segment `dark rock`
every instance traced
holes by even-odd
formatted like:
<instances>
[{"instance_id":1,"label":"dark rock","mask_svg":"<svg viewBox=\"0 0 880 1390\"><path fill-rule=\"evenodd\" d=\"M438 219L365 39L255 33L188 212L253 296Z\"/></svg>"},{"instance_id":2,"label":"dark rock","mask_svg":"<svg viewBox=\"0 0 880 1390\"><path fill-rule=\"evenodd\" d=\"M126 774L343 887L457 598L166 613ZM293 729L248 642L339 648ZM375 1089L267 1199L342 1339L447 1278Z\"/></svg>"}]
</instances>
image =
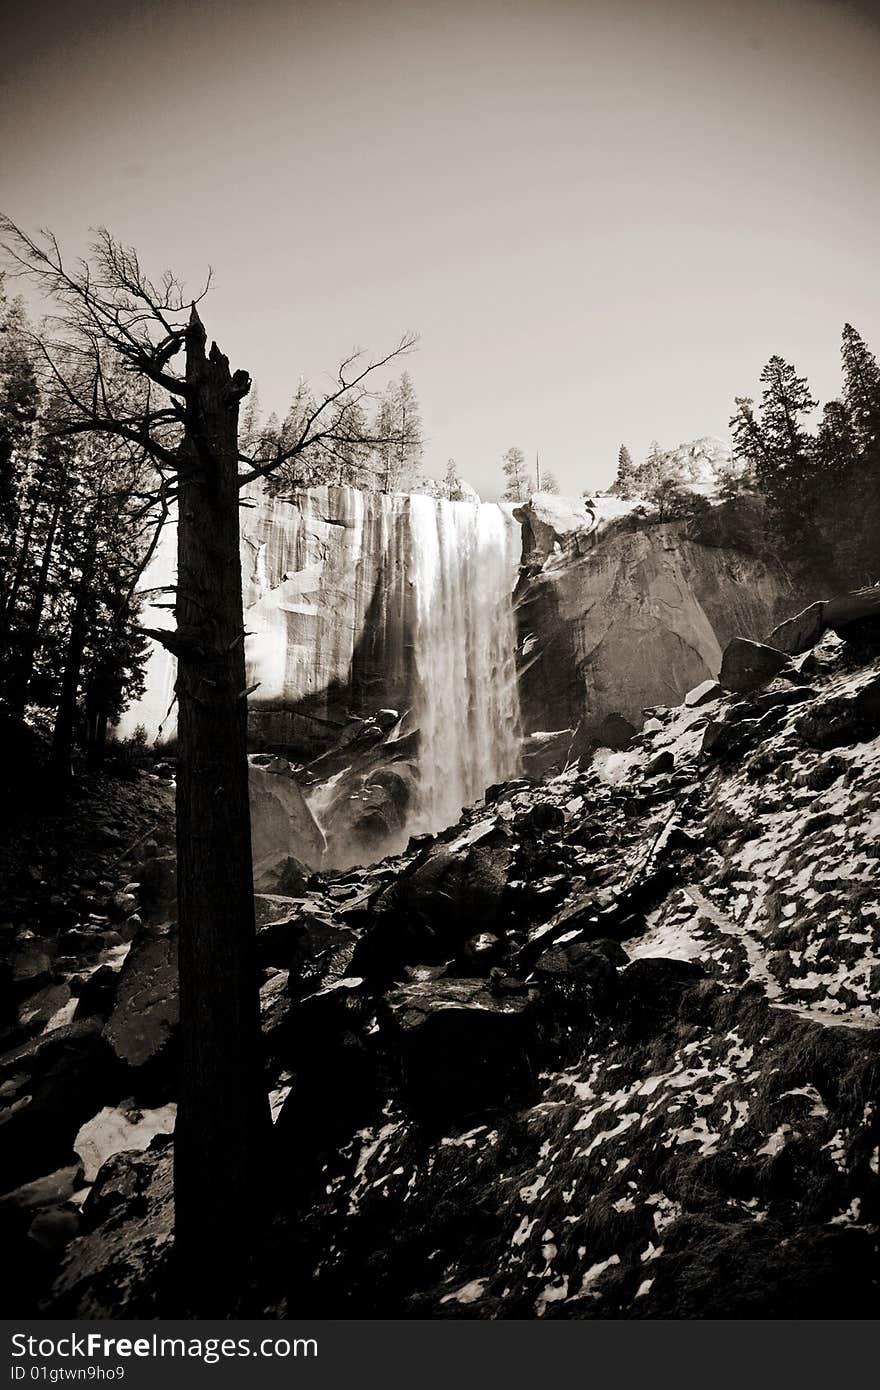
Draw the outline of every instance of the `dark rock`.
<instances>
[{"instance_id":1,"label":"dark rock","mask_svg":"<svg viewBox=\"0 0 880 1390\"><path fill-rule=\"evenodd\" d=\"M659 753L646 764L644 770L644 776L648 778L671 772L675 765L675 759L673 753L669 750L664 750Z\"/></svg>"},{"instance_id":2,"label":"dark rock","mask_svg":"<svg viewBox=\"0 0 880 1390\"><path fill-rule=\"evenodd\" d=\"M569 728L559 730L545 731L535 731L524 738L521 751L522 768L532 777L541 778L562 770L573 753L577 730Z\"/></svg>"},{"instance_id":3,"label":"dark rock","mask_svg":"<svg viewBox=\"0 0 880 1390\"><path fill-rule=\"evenodd\" d=\"M74 1019L93 1017L107 1019L112 1011L119 981L119 972L107 965L102 965L83 981L78 991L78 999Z\"/></svg>"},{"instance_id":4,"label":"dark rock","mask_svg":"<svg viewBox=\"0 0 880 1390\"><path fill-rule=\"evenodd\" d=\"M880 586L862 589L836 598L828 604L826 615L827 624L835 634L850 644L857 645L866 656L880 651Z\"/></svg>"},{"instance_id":5,"label":"dark rock","mask_svg":"<svg viewBox=\"0 0 880 1390\"><path fill-rule=\"evenodd\" d=\"M26 1212L32 1212L41 1208L58 1206L66 1203L83 1184L83 1171L81 1163L77 1161L46 1175L34 1179L0 1197L0 1209L5 1210L12 1208Z\"/></svg>"},{"instance_id":6,"label":"dark rock","mask_svg":"<svg viewBox=\"0 0 880 1390\"><path fill-rule=\"evenodd\" d=\"M145 911L154 918L176 916L177 890L177 869L176 858L173 854L154 857L145 861L139 871L140 892L141 904Z\"/></svg>"},{"instance_id":7,"label":"dark rock","mask_svg":"<svg viewBox=\"0 0 880 1390\"><path fill-rule=\"evenodd\" d=\"M257 892L254 897L255 917L257 931L268 924L277 922L287 917L294 915L297 909L297 903L295 897L279 894Z\"/></svg>"},{"instance_id":8,"label":"dark rock","mask_svg":"<svg viewBox=\"0 0 880 1390\"><path fill-rule=\"evenodd\" d=\"M818 643L826 629L828 603L824 601L817 601L793 617L780 624L769 634L767 641L768 645L790 656L800 655L811 650Z\"/></svg>"},{"instance_id":9,"label":"dark rock","mask_svg":"<svg viewBox=\"0 0 880 1390\"><path fill-rule=\"evenodd\" d=\"M816 748L830 748L863 741L875 737L880 730L880 676L876 676L852 691L814 701L806 712L795 721L795 729L807 743Z\"/></svg>"},{"instance_id":10,"label":"dark rock","mask_svg":"<svg viewBox=\"0 0 880 1390\"><path fill-rule=\"evenodd\" d=\"M173 1150L170 1138L161 1135L144 1152L116 1154L103 1165L83 1207L81 1236L68 1247L52 1292L51 1307L53 1316L93 1319L119 1316L153 1318L161 1311L160 1299L173 1244Z\"/></svg>"},{"instance_id":11,"label":"dark rock","mask_svg":"<svg viewBox=\"0 0 880 1390\"><path fill-rule=\"evenodd\" d=\"M174 1047L179 1016L176 936L169 931L146 931L133 942L119 977L115 1004L104 1029L105 1037L118 1061L128 1070L135 1093L145 1089L151 1100L159 1094L165 1099L170 1092Z\"/></svg>"},{"instance_id":12,"label":"dark rock","mask_svg":"<svg viewBox=\"0 0 880 1390\"><path fill-rule=\"evenodd\" d=\"M815 698L817 694L816 690L808 686L783 686L776 689L772 688L759 694L753 695L749 701L752 708L762 713L772 708L781 707L791 707L795 705L805 703Z\"/></svg>"},{"instance_id":13,"label":"dark rock","mask_svg":"<svg viewBox=\"0 0 880 1390\"><path fill-rule=\"evenodd\" d=\"M273 1045L294 1069L294 1083L275 1124L275 1142L291 1161L308 1166L326 1148L371 1119L381 1106L379 1045L381 1040L374 999L365 991L362 979L344 978L289 1007L283 1029L274 1036ZM309 1135L308 1145L303 1145L303 1134Z\"/></svg>"},{"instance_id":14,"label":"dark rock","mask_svg":"<svg viewBox=\"0 0 880 1390\"><path fill-rule=\"evenodd\" d=\"M71 1161L73 1140L82 1124L119 1094L120 1070L96 1022L87 1020L61 1027L0 1057L0 1086L6 1108L0 1115L0 1189L5 1190Z\"/></svg>"},{"instance_id":15,"label":"dark rock","mask_svg":"<svg viewBox=\"0 0 880 1390\"><path fill-rule=\"evenodd\" d=\"M755 719L729 718L724 720L712 721L706 726L700 750L703 755L719 758L731 755L743 748L752 737L757 729L759 720Z\"/></svg>"},{"instance_id":16,"label":"dark rock","mask_svg":"<svg viewBox=\"0 0 880 1390\"><path fill-rule=\"evenodd\" d=\"M565 815L562 809L549 801L537 801L534 805L514 818L514 829L517 834L532 834L561 829L565 822Z\"/></svg>"},{"instance_id":17,"label":"dark rock","mask_svg":"<svg viewBox=\"0 0 880 1390\"><path fill-rule=\"evenodd\" d=\"M789 658L782 652L771 646L741 638L734 638L725 649L718 679L722 688L742 694L748 694L766 684L789 665Z\"/></svg>"},{"instance_id":18,"label":"dark rock","mask_svg":"<svg viewBox=\"0 0 880 1390\"><path fill-rule=\"evenodd\" d=\"M623 751L629 746L637 731L635 725L619 714L613 712L608 714L594 730L592 735L595 742L601 747L605 747L618 751Z\"/></svg>"},{"instance_id":19,"label":"dark rock","mask_svg":"<svg viewBox=\"0 0 880 1390\"><path fill-rule=\"evenodd\" d=\"M533 1079L528 1053L531 1039L529 994L492 994L483 980L444 979L417 982L393 992L388 1000L397 1032L404 1099L411 1110L425 1125L443 1125L453 1119L461 1119L529 1092Z\"/></svg>"},{"instance_id":20,"label":"dark rock","mask_svg":"<svg viewBox=\"0 0 880 1390\"><path fill-rule=\"evenodd\" d=\"M644 1036L661 1027L665 1019L681 1014L683 1001L704 977L703 967L696 961L656 957L634 960L619 975L618 1014L630 1036Z\"/></svg>"},{"instance_id":21,"label":"dark rock","mask_svg":"<svg viewBox=\"0 0 880 1390\"><path fill-rule=\"evenodd\" d=\"M450 954L472 935L483 930L494 930L501 912L501 904L512 862L512 849L509 832L493 817L476 823L450 841L430 845L397 881L389 895L394 913L411 925L421 923L428 927L435 952L421 958L428 961Z\"/></svg>"},{"instance_id":22,"label":"dark rock","mask_svg":"<svg viewBox=\"0 0 880 1390\"><path fill-rule=\"evenodd\" d=\"M12 979L19 996L27 994L50 983L52 963L55 955L55 944L43 938L25 938L15 949L12 959Z\"/></svg>"},{"instance_id":23,"label":"dark rock","mask_svg":"<svg viewBox=\"0 0 880 1390\"><path fill-rule=\"evenodd\" d=\"M71 999L71 989L67 982L62 981L48 986L29 996L22 1004L20 1010L20 1020L27 1028L29 1032L34 1033L45 1027L49 1022Z\"/></svg>"},{"instance_id":24,"label":"dark rock","mask_svg":"<svg viewBox=\"0 0 880 1390\"><path fill-rule=\"evenodd\" d=\"M617 986L617 971L605 952L597 944L573 941L551 947L538 958L533 973L536 980L575 989L580 993L586 991L598 1004L605 1004L615 993Z\"/></svg>"},{"instance_id":25,"label":"dark rock","mask_svg":"<svg viewBox=\"0 0 880 1390\"><path fill-rule=\"evenodd\" d=\"M80 1213L75 1207L53 1207L37 1213L28 1230L28 1237L54 1255L60 1254L79 1234L80 1226Z\"/></svg>"}]
</instances>

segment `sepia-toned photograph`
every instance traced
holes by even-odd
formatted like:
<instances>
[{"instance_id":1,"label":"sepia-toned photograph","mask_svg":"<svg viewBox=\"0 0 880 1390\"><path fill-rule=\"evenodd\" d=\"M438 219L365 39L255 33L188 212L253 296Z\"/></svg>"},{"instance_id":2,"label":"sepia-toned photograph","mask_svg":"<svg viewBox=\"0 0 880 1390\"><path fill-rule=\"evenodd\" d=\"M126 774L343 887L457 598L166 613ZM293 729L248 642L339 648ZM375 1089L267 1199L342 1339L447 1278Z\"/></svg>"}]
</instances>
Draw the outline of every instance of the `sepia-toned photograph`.
<instances>
[{"instance_id":1,"label":"sepia-toned photograph","mask_svg":"<svg viewBox=\"0 0 880 1390\"><path fill-rule=\"evenodd\" d=\"M254 1385L305 1351L284 1324L874 1320L880 1294L880 6L848 0L39 0L0 17L0 1224L15 1379L47 1377L55 1344L24 1344L41 1323L149 1323L151 1383L165 1373L162 1324L263 1321L286 1351L243 1350Z\"/></svg>"}]
</instances>

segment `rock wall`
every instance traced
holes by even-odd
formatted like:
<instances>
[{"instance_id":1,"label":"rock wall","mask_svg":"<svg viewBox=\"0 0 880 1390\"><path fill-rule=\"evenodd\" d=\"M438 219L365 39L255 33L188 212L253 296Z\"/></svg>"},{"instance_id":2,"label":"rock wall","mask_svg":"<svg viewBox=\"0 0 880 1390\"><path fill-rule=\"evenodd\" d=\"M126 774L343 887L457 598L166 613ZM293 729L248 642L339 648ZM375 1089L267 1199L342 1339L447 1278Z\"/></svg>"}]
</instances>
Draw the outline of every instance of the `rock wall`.
<instances>
[{"instance_id":1,"label":"rock wall","mask_svg":"<svg viewBox=\"0 0 880 1390\"><path fill-rule=\"evenodd\" d=\"M407 707L413 695L413 598L407 570L409 498L365 493L346 487L316 487L285 498L260 498L244 515L242 527L242 562L249 685L260 682L249 703L251 737L256 746L274 746L298 756L311 756L334 740L354 713L371 712L382 706Z\"/></svg>"},{"instance_id":2,"label":"rock wall","mask_svg":"<svg viewBox=\"0 0 880 1390\"><path fill-rule=\"evenodd\" d=\"M733 547L702 545L689 535L687 522L673 522L639 530L591 516L586 527L576 525L582 504L560 519L558 498L551 509L536 499L517 513L523 523L525 565L516 596L519 630L520 692L525 732L580 726L586 734L598 727L607 714L618 713L639 726L645 707L677 704L688 690L719 671L722 647L736 634L762 639L795 601L785 571Z\"/></svg>"}]
</instances>

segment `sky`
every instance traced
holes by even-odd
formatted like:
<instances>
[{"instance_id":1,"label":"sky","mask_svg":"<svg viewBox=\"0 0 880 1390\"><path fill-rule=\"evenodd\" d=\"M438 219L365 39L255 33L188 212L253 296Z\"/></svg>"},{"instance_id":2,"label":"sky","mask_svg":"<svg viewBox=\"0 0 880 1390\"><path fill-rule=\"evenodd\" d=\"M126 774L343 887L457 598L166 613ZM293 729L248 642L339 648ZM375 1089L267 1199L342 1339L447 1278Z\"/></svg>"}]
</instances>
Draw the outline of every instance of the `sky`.
<instances>
[{"instance_id":1,"label":"sky","mask_svg":"<svg viewBox=\"0 0 880 1390\"><path fill-rule=\"evenodd\" d=\"M0 17L0 207L27 230L50 226L70 255L85 250L91 227L106 225L157 272L169 267L195 287L210 264L216 279L202 316L233 365L252 372L264 410L283 413L301 374L320 387L338 360L356 345L381 355L408 329L421 335L408 363L423 409L426 472L441 476L450 457L485 498L499 496L502 452L516 443L573 494L610 483L620 443L642 458L655 438L668 447L707 434L726 436L734 395L757 393L759 370L773 352L794 361L823 401L839 392L839 330L848 320L880 351L880 168L880 9L866 0L289 0L46 0Z\"/></svg>"}]
</instances>

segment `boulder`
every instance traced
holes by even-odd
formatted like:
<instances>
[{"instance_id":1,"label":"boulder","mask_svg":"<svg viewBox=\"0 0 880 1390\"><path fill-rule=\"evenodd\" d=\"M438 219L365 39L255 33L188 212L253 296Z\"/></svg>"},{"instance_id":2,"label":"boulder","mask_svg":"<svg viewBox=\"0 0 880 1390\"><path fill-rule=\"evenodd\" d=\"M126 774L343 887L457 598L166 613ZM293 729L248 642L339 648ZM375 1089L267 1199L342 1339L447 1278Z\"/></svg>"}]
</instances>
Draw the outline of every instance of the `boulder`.
<instances>
[{"instance_id":1,"label":"boulder","mask_svg":"<svg viewBox=\"0 0 880 1390\"><path fill-rule=\"evenodd\" d=\"M688 691L684 700L685 705L692 709L716 700L724 693L717 681L707 679Z\"/></svg>"},{"instance_id":2,"label":"boulder","mask_svg":"<svg viewBox=\"0 0 880 1390\"><path fill-rule=\"evenodd\" d=\"M535 731L524 738L521 753L522 768L532 777L539 778L563 769L574 749L577 730L568 728L554 731Z\"/></svg>"},{"instance_id":3,"label":"boulder","mask_svg":"<svg viewBox=\"0 0 880 1390\"><path fill-rule=\"evenodd\" d=\"M292 1005L271 1039L271 1051L294 1068L294 1083L275 1124L275 1141L285 1154L285 1163L309 1166L326 1147L335 1147L342 1138L377 1115L381 1107L379 1087L380 1067L379 1049L383 1034L375 1003L359 978L347 977L329 985Z\"/></svg>"},{"instance_id":4,"label":"boulder","mask_svg":"<svg viewBox=\"0 0 880 1390\"><path fill-rule=\"evenodd\" d=\"M743 638L734 638L725 648L718 680L722 688L742 694L748 694L767 684L789 665L789 658L782 652L773 647Z\"/></svg>"},{"instance_id":5,"label":"boulder","mask_svg":"<svg viewBox=\"0 0 880 1390\"><path fill-rule=\"evenodd\" d=\"M103 1165L84 1205L82 1232L68 1248L52 1292L51 1316L88 1319L120 1317L153 1318L160 1312L158 1301L173 1245L173 1146L167 1136L160 1136L142 1153L118 1153Z\"/></svg>"},{"instance_id":6,"label":"boulder","mask_svg":"<svg viewBox=\"0 0 880 1390\"><path fill-rule=\"evenodd\" d=\"M658 753L644 767L644 777L649 778L668 773L674 770L675 764L674 754L670 750L666 749Z\"/></svg>"},{"instance_id":7,"label":"boulder","mask_svg":"<svg viewBox=\"0 0 880 1390\"><path fill-rule=\"evenodd\" d=\"M284 758L253 755L249 759L249 783L253 858L255 878L261 878L274 867L285 864L291 855L310 870L320 866L325 846L324 837L293 774L290 763Z\"/></svg>"},{"instance_id":8,"label":"boulder","mask_svg":"<svg viewBox=\"0 0 880 1390\"><path fill-rule=\"evenodd\" d=\"M612 712L605 716L595 729L593 736L599 746L609 748L616 751L623 751L628 747L637 732L636 726L619 713Z\"/></svg>"},{"instance_id":9,"label":"boulder","mask_svg":"<svg viewBox=\"0 0 880 1390\"><path fill-rule=\"evenodd\" d=\"M492 816L476 823L450 841L432 843L397 881L390 895L395 912L424 923L430 928L441 958L456 949L469 937L480 931L493 930L501 912L501 900L506 887L513 856L510 832ZM432 953L422 959L438 959Z\"/></svg>"},{"instance_id":10,"label":"boulder","mask_svg":"<svg viewBox=\"0 0 880 1390\"><path fill-rule=\"evenodd\" d=\"M828 626L840 638L850 643L857 644L868 653L880 652L880 586L858 590L836 598L828 604L825 617Z\"/></svg>"},{"instance_id":11,"label":"boulder","mask_svg":"<svg viewBox=\"0 0 880 1390\"><path fill-rule=\"evenodd\" d=\"M115 1056L129 1074L129 1084L137 1090L143 1089L151 1096L158 1091L164 1099L170 1092L174 1047L179 1016L176 933L145 929L133 943L121 971L113 1010L105 1026L104 1035Z\"/></svg>"},{"instance_id":12,"label":"boulder","mask_svg":"<svg viewBox=\"0 0 880 1390\"><path fill-rule=\"evenodd\" d=\"M527 1093L533 1080L529 1057L532 1035L530 1015L531 997L525 989L515 993L492 993L483 979L434 979L415 982L389 994L388 1001L396 1031L404 1099L413 1113L425 1124L439 1127Z\"/></svg>"},{"instance_id":13,"label":"boulder","mask_svg":"<svg viewBox=\"0 0 880 1390\"><path fill-rule=\"evenodd\" d=\"M0 1116L0 1190L5 1191L72 1161L72 1144L81 1125L95 1112L118 1095L121 1070L96 1021L86 1020L61 1027L0 1057L0 1079L5 1107Z\"/></svg>"},{"instance_id":14,"label":"boulder","mask_svg":"<svg viewBox=\"0 0 880 1390\"><path fill-rule=\"evenodd\" d=\"M828 624L827 611L829 604L825 601L817 601L793 617L783 622L773 629L766 640L768 645L790 656L800 655L811 650L821 638Z\"/></svg>"},{"instance_id":15,"label":"boulder","mask_svg":"<svg viewBox=\"0 0 880 1390\"><path fill-rule=\"evenodd\" d=\"M79 982L78 997L74 1017L76 1019L91 1017L108 1018L113 1009L119 978L119 972L108 965L103 965Z\"/></svg>"}]
</instances>

